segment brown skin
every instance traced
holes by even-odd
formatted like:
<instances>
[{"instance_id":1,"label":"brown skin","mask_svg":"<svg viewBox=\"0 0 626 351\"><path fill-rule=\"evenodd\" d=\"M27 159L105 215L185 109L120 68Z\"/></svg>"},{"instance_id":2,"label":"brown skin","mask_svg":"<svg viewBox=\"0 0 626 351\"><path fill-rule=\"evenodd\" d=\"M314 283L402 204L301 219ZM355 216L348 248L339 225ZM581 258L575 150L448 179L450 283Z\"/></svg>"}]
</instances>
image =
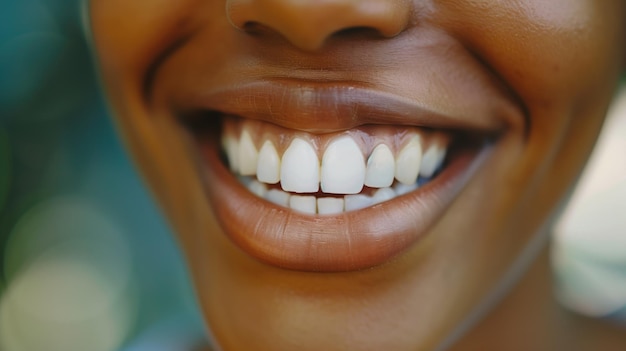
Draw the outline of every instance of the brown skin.
<instances>
[{"instance_id":1,"label":"brown skin","mask_svg":"<svg viewBox=\"0 0 626 351\"><path fill-rule=\"evenodd\" d=\"M597 137L623 62L626 39L626 2L621 0L421 1L353 0L322 1L270 0L201 1L197 0L162 1L92 0L90 14L103 81L123 136L180 238L207 321L224 350L430 350L440 343L500 281L526 244L545 224L574 183ZM510 97L510 106L523 118L511 123L496 145L494 154L423 240L389 263L362 271L330 274L289 271L261 263L242 252L224 235L207 200L193 158L189 156L188 137L174 116L181 94L240 77L260 76L269 72L305 72L318 80L329 74L376 87L412 91L438 82L416 60L436 67L447 64L459 70L458 84L479 84L486 77ZM550 297L547 259L541 258L526 277L493 313L457 344L454 350L496 349L564 350L624 349L625 338L606 338L614 332L559 311ZM611 346L597 344L610 339ZM250 29L247 23L262 24Z\"/></svg>"}]
</instances>

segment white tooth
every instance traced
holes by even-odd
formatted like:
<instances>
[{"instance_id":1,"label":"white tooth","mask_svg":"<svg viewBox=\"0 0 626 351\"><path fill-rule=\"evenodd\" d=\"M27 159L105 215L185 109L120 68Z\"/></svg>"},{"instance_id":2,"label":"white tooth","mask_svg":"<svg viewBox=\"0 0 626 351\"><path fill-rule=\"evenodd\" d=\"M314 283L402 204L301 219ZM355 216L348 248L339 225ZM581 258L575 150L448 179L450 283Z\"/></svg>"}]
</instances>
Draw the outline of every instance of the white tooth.
<instances>
[{"instance_id":1,"label":"white tooth","mask_svg":"<svg viewBox=\"0 0 626 351\"><path fill-rule=\"evenodd\" d=\"M348 211L358 210L364 208L371 206L373 203L372 198L368 196L360 194L355 195L347 195L343 198L345 198L345 210Z\"/></svg>"},{"instance_id":2,"label":"white tooth","mask_svg":"<svg viewBox=\"0 0 626 351\"><path fill-rule=\"evenodd\" d=\"M420 176L425 178L429 178L433 175L437 168L439 155L440 154L439 145L433 144L427 149L422 158L419 174Z\"/></svg>"},{"instance_id":3,"label":"white tooth","mask_svg":"<svg viewBox=\"0 0 626 351\"><path fill-rule=\"evenodd\" d=\"M344 198L323 197L317 199L318 214L335 214L343 212L344 208Z\"/></svg>"},{"instance_id":4,"label":"white tooth","mask_svg":"<svg viewBox=\"0 0 626 351\"><path fill-rule=\"evenodd\" d=\"M396 193L395 192L392 188L388 187L384 188L381 188L376 191L372 197L373 203L374 204L376 204L390 200L396 197Z\"/></svg>"},{"instance_id":5,"label":"white tooth","mask_svg":"<svg viewBox=\"0 0 626 351\"><path fill-rule=\"evenodd\" d=\"M442 166L445 160L446 155L447 153L447 149L443 147L440 147L437 155L435 171L439 170Z\"/></svg>"},{"instance_id":6,"label":"white tooth","mask_svg":"<svg viewBox=\"0 0 626 351\"><path fill-rule=\"evenodd\" d=\"M380 188L389 187L393 183L395 170L395 160L392 152L386 145L380 144L372 152L367 162L367 169L365 179L365 185L376 188Z\"/></svg>"},{"instance_id":7,"label":"white tooth","mask_svg":"<svg viewBox=\"0 0 626 351\"><path fill-rule=\"evenodd\" d=\"M417 183L409 184L410 185L399 183L394 186L394 190L398 196L406 194L415 190L419 187Z\"/></svg>"},{"instance_id":8,"label":"white tooth","mask_svg":"<svg viewBox=\"0 0 626 351\"><path fill-rule=\"evenodd\" d=\"M308 196L292 195L289 200L289 206L290 208L299 212L310 214L316 214L316 200L315 196Z\"/></svg>"},{"instance_id":9,"label":"white tooth","mask_svg":"<svg viewBox=\"0 0 626 351\"><path fill-rule=\"evenodd\" d=\"M281 185L283 190L299 193L308 193L319 191L320 169L319 160L313 147L306 141L299 138L295 138L283 155L281 165L280 178L281 176Z\"/></svg>"},{"instance_id":10,"label":"white tooth","mask_svg":"<svg viewBox=\"0 0 626 351\"><path fill-rule=\"evenodd\" d=\"M229 162L229 166L232 172L237 172L239 165L238 157L239 155L239 144L235 138L231 136L226 136L224 140L225 149L227 157Z\"/></svg>"},{"instance_id":11,"label":"white tooth","mask_svg":"<svg viewBox=\"0 0 626 351\"><path fill-rule=\"evenodd\" d=\"M343 136L332 141L327 147L322 159L321 174L321 188L324 193L337 194L356 194L362 191L365 175L365 161L361 150L353 138L348 136Z\"/></svg>"},{"instance_id":12,"label":"white tooth","mask_svg":"<svg viewBox=\"0 0 626 351\"><path fill-rule=\"evenodd\" d=\"M256 180L252 180L247 186L248 189L254 194L260 197L264 197L267 191L267 186L264 184Z\"/></svg>"},{"instance_id":13,"label":"white tooth","mask_svg":"<svg viewBox=\"0 0 626 351\"><path fill-rule=\"evenodd\" d=\"M285 207L289 207L290 195L287 193L283 191L276 189L270 189L265 195L264 197L269 201L277 205Z\"/></svg>"},{"instance_id":14,"label":"white tooth","mask_svg":"<svg viewBox=\"0 0 626 351\"><path fill-rule=\"evenodd\" d=\"M402 149L396 161L396 165L395 178L401 183L409 185L415 183L419 172L422 155L421 145L419 136L415 135L411 139L407 145Z\"/></svg>"},{"instance_id":15,"label":"white tooth","mask_svg":"<svg viewBox=\"0 0 626 351\"><path fill-rule=\"evenodd\" d=\"M241 135L238 152L239 170L240 175L254 175L256 174L258 158L258 153L255 146L253 141L248 131L244 130Z\"/></svg>"},{"instance_id":16,"label":"white tooth","mask_svg":"<svg viewBox=\"0 0 626 351\"><path fill-rule=\"evenodd\" d=\"M277 184L280 180L280 159L276 150L272 142L268 140L263 145L260 150L258 158L258 165L256 170L257 178L260 181L269 184Z\"/></svg>"}]
</instances>

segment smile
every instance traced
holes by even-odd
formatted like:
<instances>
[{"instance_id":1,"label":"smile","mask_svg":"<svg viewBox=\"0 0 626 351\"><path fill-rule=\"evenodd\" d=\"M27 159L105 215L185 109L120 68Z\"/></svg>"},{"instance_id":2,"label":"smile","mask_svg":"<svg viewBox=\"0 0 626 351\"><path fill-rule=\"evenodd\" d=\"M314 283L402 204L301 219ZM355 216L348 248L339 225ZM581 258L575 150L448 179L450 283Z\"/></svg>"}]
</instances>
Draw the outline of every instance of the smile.
<instances>
[{"instance_id":1,"label":"smile","mask_svg":"<svg viewBox=\"0 0 626 351\"><path fill-rule=\"evenodd\" d=\"M443 115L399 98L368 90L319 87L305 87L273 82L210 94L202 100L201 106L184 120L198 147L199 174L205 180L206 193L225 233L243 250L257 259L282 268L307 271L348 271L368 268L384 263L411 247L440 219L489 154L502 129L502 122L495 118L467 119Z\"/></svg>"},{"instance_id":2,"label":"smile","mask_svg":"<svg viewBox=\"0 0 626 351\"><path fill-rule=\"evenodd\" d=\"M431 181L438 170L442 167L448 145L448 136L438 132L428 133L417 128L367 127L354 128L343 132L319 135L293 132L261 121L224 119L224 130L222 134L222 146L231 170L252 193L273 203L302 213L327 215L362 209L404 195Z\"/></svg>"}]
</instances>

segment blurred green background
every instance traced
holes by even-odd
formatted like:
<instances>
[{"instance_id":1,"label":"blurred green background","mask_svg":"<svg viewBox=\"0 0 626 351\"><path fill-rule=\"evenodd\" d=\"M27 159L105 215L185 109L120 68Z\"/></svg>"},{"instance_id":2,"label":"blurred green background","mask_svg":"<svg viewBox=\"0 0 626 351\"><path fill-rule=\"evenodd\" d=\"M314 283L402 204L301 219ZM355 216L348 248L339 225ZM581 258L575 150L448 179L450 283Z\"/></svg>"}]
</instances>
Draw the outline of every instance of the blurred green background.
<instances>
[{"instance_id":1,"label":"blurred green background","mask_svg":"<svg viewBox=\"0 0 626 351\"><path fill-rule=\"evenodd\" d=\"M192 349L186 344L202 339L202 329L186 272L175 241L116 137L99 90L81 20L81 0L21 0L3 2L0 6L0 265L0 351L143 350L173 350Z\"/></svg>"}]
</instances>

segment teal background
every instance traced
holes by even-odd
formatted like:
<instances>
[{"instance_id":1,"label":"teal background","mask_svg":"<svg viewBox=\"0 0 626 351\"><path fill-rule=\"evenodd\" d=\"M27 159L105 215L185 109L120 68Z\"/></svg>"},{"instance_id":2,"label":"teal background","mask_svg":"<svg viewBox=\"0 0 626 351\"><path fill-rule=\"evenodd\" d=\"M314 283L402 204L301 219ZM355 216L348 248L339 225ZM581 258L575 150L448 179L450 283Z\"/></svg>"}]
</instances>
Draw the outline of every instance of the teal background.
<instances>
[{"instance_id":1,"label":"teal background","mask_svg":"<svg viewBox=\"0 0 626 351\"><path fill-rule=\"evenodd\" d=\"M115 315L115 324L126 326L103 343L102 350L126 347L133 350L178 350L181 341L168 346L163 342L144 348L135 340L142 340L142 335L152 333L155 326L169 325L155 339L179 330L191 338L201 338L202 328L188 278L177 244L173 239L164 220L129 160L114 131L96 80L88 46L81 23L81 2L74 0L22 0L4 2L0 7L0 326L0 349L8 351L35 350L40 343L55 351L55 342L64 350L81 349L80 345L62 339L67 316L81 313L81 298L90 294L90 277L117 288L108 296L113 307L71 322L85 326L103 316ZM42 268L60 268L60 279L45 282L33 281L30 277ZM86 276L79 272L72 275L59 267L91 267L93 276ZM46 314L56 306L64 306L64 311L53 318ZM53 327L46 323L51 323L62 329L53 336L44 334ZM73 282L59 290L55 284L63 279ZM27 297L34 294L31 301L14 302ZM25 310L36 307L37 316ZM70 256L76 265L65 265ZM111 312L123 305L123 313Z\"/></svg>"}]
</instances>

